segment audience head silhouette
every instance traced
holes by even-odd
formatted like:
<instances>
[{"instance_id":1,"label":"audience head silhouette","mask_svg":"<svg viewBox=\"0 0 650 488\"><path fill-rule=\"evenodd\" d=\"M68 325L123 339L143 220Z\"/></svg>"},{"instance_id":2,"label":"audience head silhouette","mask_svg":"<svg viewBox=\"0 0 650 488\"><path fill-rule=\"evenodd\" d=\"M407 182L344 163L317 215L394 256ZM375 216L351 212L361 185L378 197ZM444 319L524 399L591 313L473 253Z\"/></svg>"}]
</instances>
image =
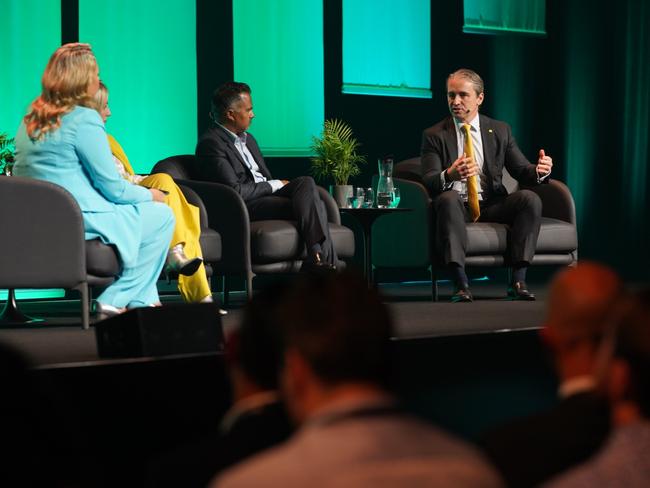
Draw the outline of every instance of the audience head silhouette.
<instances>
[{"instance_id":1,"label":"audience head silhouette","mask_svg":"<svg viewBox=\"0 0 650 488\"><path fill-rule=\"evenodd\" d=\"M632 294L621 304L618 315L606 333L600 349L600 366L604 371L604 385L613 407L614 423L624 424L644 418L650 419L650 288Z\"/></svg>"},{"instance_id":2,"label":"audience head silhouette","mask_svg":"<svg viewBox=\"0 0 650 488\"><path fill-rule=\"evenodd\" d=\"M278 388L279 369L282 362L281 358L280 323L278 316L278 309L287 291L287 285L281 284L275 284L260 291L248 302L243 311L243 315L239 328L233 331L229 336L226 352L226 357L233 379L236 397L242 396L243 392L237 391L238 383L246 383L249 389L274 390Z\"/></svg>"},{"instance_id":3,"label":"audience head silhouette","mask_svg":"<svg viewBox=\"0 0 650 488\"><path fill-rule=\"evenodd\" d=\"M386 388L390 369L390 340L392 325L388 310L375 289L369 289L363 277L350 271L338 274L331 273L308 275L299 280L289 293L282 310L285 361L283 378L289 409L300 422L336 397L372 395Z\"/></svg>"},{"instance_id":4,"label":"audience head silhouette","mask_svg":"<svg viewBox=\"0 0 650 488\"><path fill-rule=\"evenodd\" d=\"M546 324L541 334L557 356L581 348L587 348L593 351L602 334L609 313L622 292L623 284L617 273L606 265L588 261L581 262L575 267L565 269L557 274L551 284L547 307Z\"/></svg>"}]
</instances>

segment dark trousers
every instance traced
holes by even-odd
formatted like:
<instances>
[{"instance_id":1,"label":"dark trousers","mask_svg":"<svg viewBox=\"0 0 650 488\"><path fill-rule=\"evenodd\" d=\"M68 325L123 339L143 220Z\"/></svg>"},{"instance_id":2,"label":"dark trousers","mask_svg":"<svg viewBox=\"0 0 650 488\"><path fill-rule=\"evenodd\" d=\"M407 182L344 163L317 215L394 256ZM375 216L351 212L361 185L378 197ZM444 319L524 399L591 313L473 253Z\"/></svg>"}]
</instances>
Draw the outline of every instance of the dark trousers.
<instances>
[{"instance_id":1,"label":"dark trousers","mask_svg":"<svg viewBox=\"0 0 650 488\"><path fill-rule=\"evenodd\" d=\"M529 190L520 190L506 196L489 199L481 206L481 214L478 222L494 222L506 224L510 227L508 247L509 251L508 259L511 264L527 266L533 259L540 228L542 205L541 200L537 194ZM436 231L438 251L442 257L446 265L453 263L464 267L467 247L467 235L466 222L470 221L469 213L458 192L452 190L441 193L435 200L434 204L436 219Z\"/></svg>"},{"instance_id":2,"label":"dark trousers","mask_svg":"<svg viewBox=\"0 0 650 488\"><path fill-rule=\"evenodd\" d=\"M303 176L294 179L271 195L266 196L247 202L248 209L251 221L277 219L297 221L299 234L305 243L308 251L316 244L320 244L322 251L322 256L327 263L337 264L337 256L330 236L326 210L318 192L317 187L312 177Z\"/></svg>"}]
</instances>

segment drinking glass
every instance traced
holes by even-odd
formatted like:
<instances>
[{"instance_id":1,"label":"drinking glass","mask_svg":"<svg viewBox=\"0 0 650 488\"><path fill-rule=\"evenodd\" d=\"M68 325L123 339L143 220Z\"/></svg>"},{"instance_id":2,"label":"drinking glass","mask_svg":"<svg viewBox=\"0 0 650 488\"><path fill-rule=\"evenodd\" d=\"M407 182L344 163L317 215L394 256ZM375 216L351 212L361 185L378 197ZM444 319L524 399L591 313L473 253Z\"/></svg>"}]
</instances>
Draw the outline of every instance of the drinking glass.
<instances>
[{"instance_id":1,"label":"drinking glass","mask_svg":"<svg viewBox=\"0 0 650 488\"><path fill-rule=\"evenodd\" d=\"M377 207L380 208L391 208L393 199L393 192L379 192L378 190L377 197Z\"/></svg>"},{"instance_id":2,"label":"drinking glass","mask_svg":"<svg viewBox=\"0 0 650 488\"><path fill-rule=\"evenodd\" d=\"M364 200L363 204L364 208L372 208L374 205L374 192L372 188L367 188L365 191Z\"/></svg>"},{"instance_id":3,"label":"drinking glass","mask_svg":"<svg viewBox=\"0 0 650 488\"><path fill-rule=\"evenodd\" d=\"M392 200L390 206L390 208L397 208L399 204L400 200L400 189L397 187L395 187L392 193Z\"/></svg>"},{"instance_id":4,"label":"drinking glass","mask_svg":"<svg viewBox=\"0 0 650 488\"><path fill-rule=\"evenodd\" d=\"M359 187L358 187L355 194L356 196L355 208L361 208L365 206L365 200L366 194L364 189Z\"/></svg>"}]
</instances>

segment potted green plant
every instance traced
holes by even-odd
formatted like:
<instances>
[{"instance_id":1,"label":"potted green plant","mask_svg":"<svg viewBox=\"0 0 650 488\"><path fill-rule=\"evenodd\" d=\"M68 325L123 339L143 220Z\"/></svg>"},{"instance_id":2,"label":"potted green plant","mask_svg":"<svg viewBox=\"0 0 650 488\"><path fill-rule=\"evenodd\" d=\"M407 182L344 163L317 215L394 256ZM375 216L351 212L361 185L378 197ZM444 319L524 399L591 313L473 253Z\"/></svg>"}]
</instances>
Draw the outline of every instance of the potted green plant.
<instances>
[{"instance_id":1,"label":"potted green plant","mask_svg":"<svg viewBox=\"0 0 650 488\"><path fill-rule=\"evenodd\" d=\"M360 144L352 135L352 130L344 121L337 119L329 119L324 122L324 127L320 137L312 137L312 149L315 155L311 160L312 173L316 179L332 179L334 183L330 190L339 207L347 207L349 198L353 195L353 188L348 183L349 178L356 176L360 173L359 165L366 162L365 157L356 153Z\"/></svg>"},{"instance_id":2,"label":"potted green plant","mask_svg":"<svg viewBox=\"0 0 650 488\"><path fill-rule=\"evenodd\" d=\"M14 140L8 137L7 133L0 133L0 175L11 175L11 171L14 163L14 154L15 150L14 145Z\"/></svg>"}]
</instances>

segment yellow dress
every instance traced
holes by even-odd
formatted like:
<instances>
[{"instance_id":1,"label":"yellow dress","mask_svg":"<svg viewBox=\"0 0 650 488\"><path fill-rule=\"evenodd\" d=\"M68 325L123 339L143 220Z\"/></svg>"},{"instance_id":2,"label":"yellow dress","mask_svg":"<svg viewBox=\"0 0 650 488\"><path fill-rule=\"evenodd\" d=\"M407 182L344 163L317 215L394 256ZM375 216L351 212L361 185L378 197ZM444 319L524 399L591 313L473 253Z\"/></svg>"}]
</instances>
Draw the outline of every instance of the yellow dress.
<instances>
[{"instance_id":1,"label":"yellow dress","mask_svg":"<svg viewBox=\"0 0 650 488\"><path fill-rule=\"evenodd\" d=\"M176 220L176 224L172 237L170 248L180 243L184 243L184 253L189 258L202 257L199 241L200 231L200 225L199 208L188 203L182 192L169 175L162 173L152 174L144 177L136 176L124 151L118 142L109 134L108 139L112 154L122 165L124 169L122 175L130 181L143 186L155 188L169 192L164 201L172 210ZM212 296L204 265L202 263L200 267L192 276L178 275L178 289L185 302L198 302L209 295Z\"/></svg>"}]
</instances>

